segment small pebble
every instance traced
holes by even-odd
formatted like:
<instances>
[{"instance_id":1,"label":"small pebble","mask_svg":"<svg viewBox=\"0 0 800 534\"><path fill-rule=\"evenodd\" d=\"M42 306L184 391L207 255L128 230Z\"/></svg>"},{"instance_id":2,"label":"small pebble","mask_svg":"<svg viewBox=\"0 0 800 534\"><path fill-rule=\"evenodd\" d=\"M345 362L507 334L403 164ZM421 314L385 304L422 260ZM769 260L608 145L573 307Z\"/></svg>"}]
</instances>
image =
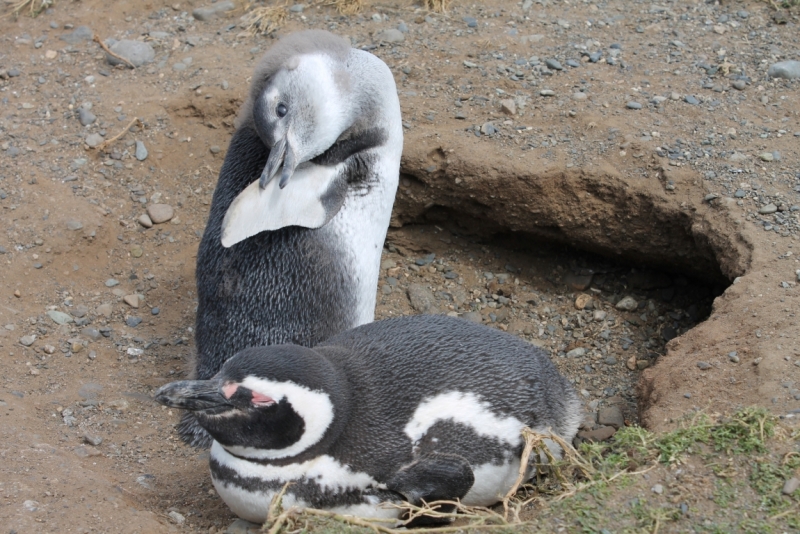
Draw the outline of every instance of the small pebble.
<instances>
[{"instance_id":1,"label":"small pebble","mask_svg":"<svg viewBox=\"0 0 800 534\"><path fill-rule=\"evenodd\" d=\"M712 367L709 363L702 361L698 361L697 363L697 367L702 370L706 370L711 368Z\"/></svg>"},{"instance_id":2,"label":"small pebble","mask_svg":"<svg viewBox=\"0 0 800 534\"><path fill-rule=\"evenodd\" d=\"M138 161L144 161L148 156L148 152L143 142L136 140L135 156Z\"/></svg>"},{"instance_id":3,"label":"small pebble","mask_svg":"<svg viewBox=\"0 0 800 534\"><path fill-rule=\"evenodd\" d=\"M629 109L633 109L635 110L642 109L642 104L639 103L634 101L629 101L625 106Z\"/></svg>"}]
</instances>

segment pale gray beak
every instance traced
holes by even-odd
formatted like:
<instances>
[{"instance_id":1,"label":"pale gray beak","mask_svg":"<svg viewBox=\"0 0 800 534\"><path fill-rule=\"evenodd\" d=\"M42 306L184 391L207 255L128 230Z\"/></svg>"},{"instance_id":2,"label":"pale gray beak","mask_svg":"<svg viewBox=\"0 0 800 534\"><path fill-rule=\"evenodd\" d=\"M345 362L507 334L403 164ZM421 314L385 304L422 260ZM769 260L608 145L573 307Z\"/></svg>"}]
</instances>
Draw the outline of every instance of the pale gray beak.
<instances>
[{"instance_id":1,"label":"pale gray beak","mask_svg":"<svg viewBox=\"0 0 800 534\"><path fill-rule=\"evenodd\" d=\"M265 168L260 177L259 186L262 190L266 188L277 172L279 167L283 167L279 183L280 190L284 188L293 174L297 164L296 156L294 151L284 136L271 149Z\"/></svg>"},{"instance_id":2,"label":"pale gray beak","mask_svg":"<svg viewBox=\"0 0 800 534\"><path fill-rule=\"evenodd\" d=\"M154 397L157 402L166 406L194 411L199 411L226 407L231 405L229 401L224 395L221 388L222 382L216 379L209 380L189 380L173 382L163 386L155 392Z\"/></svg>"}]
</instances>

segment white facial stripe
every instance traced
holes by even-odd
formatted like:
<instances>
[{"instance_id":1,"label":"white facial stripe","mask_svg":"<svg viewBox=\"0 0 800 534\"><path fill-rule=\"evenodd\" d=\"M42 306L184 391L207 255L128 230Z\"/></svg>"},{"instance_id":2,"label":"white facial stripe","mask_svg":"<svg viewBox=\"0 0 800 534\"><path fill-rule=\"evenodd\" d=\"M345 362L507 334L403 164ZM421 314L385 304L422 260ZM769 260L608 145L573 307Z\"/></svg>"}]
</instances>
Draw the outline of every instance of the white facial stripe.
<instances>
[{"instance_id":1,"label":"white facial stripe","mask_svg":"<svg viewBox=\"0 0 800 534\"><path fill-rule=\"evenodd\" d=\"M522 422L513 416L503 417L493 412L489 404L480 400L474 393L464 393L456 391L453 391L437 395L422 402L417 408L412 418L405 427L404 431L414 444L419 441L431 427L439 421L451 421L468 426L482 436L495 438L512 446L517 446L521 441L521 431L524 426Z\"/></svg>"},{"instance_id":2,"label":"white facial stripe","mask_svg":"<svg viewBox=\"0 0 800 534\"><path fill-rule=\"evenodd\" d=\"M266 482L275 481L282 485L289 481L308 480L318 484L322 490L338 493L346 491L359 491L378 486L377 481L365 473L351 471L349 467L343 465L330 456L324 455L305 462L282 466L257 464L231 455L225 448L215 441L211 446L210 456L221 465L231 469L240 476L246 478L256 478ZM216 490L229 507L239 516L252 522L263 522L271 499L275 492L250 492L236 485L212 477ZM397 510L385 509L375 499L372 505L365 503L350 507L341 507L334 510L369 517L397 517ZM294 504L303 508L308 505L291 494L291 486L284 500L284 508Z\"/></svg>"},{"instance_id":3,"label":"white facial stripe","mask_svg":"<svg viewBox=\"0 0 800 534\"><path fill-rule=\"evenodd\" d=\"M298 441L287 448L274 450L235 446L225 446L229 451L238 456L259 459L274 459L290 457L299 454L318 442L323 436L333 420L334 414L333 404L327 394L320 391L313 391L303 386L289 382L280 382L249 376L240 383L245 387L259 393L270 397L278 402L285 398L305 423L304 433Z\"/></svg>"},{"instance_id":4,"label":"white facial stripe","mask_svg":"<svg viewBox=\"0 0 800 534\"><path fill-rule=\"evenodd\" d=\"M227 210L222 225L221 244L227 248L263 231L272 231L288 226L299 226L307 228L319 228L326 222L327 213L321 199L344 165L330 167L308 164L302 167L297 168L284 189L279 188L280 170L263 191L259 188L259 180L254 181L237 196Z\"/></svg>"}]
</instances>

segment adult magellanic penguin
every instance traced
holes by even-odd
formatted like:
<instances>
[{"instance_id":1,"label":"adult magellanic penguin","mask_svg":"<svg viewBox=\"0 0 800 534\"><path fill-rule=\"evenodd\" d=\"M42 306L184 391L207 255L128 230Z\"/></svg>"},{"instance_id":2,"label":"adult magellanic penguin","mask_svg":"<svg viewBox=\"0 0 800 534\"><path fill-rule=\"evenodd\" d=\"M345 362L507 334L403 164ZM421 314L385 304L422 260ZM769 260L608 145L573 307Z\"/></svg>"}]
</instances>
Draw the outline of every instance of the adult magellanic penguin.
<instances>
[{"instance_id":1,"label":"adult magellanic penguin","mask_svg":"<svg viewBox=\"0 0 800 534\"><path fill-rule=\"evenodd\" d=\"M380 59L364 51L351 48L347 40L324 31L313 30L289 34L277 42L260 61L253 77L249 97L242 107L213 198L209 219L197 256L196 378L205 379L215 375L225 361L242 348L283 343L311 346L335 334L373 320L380 258L398 182L402 140L400 108L392 73ZM185 441L199 446L210 445L210 439L191 417L184 417L178 428Z\"/></svg>"},{"instance_id":2,"label":"adult magellanic penguin","mask_svg":"<svg viewBox=\"0 0 800 534\"><path fill-rule=\"evenodd\" d=\"M381 506L387 502L457 499L468 505L492 505L501 499L517 479L523 442L520 431L526 426L544 432L550 430L570 443L581 420L581 405L576 393L542 350L511 335L455 318L422 315L390 319L361 326L308 349L293 344L245 349L224 364L219 373L209 380L172 382L158 389L154 398L168 406L190 410L213 438L210 465L216 491L236 514L249 521L263 522L272 496L291 480L283 505L322 508L362 516L397 517L398 509ZM562 452L554 442L545 440L557 457Z\"/></svg>"}]
</instances>

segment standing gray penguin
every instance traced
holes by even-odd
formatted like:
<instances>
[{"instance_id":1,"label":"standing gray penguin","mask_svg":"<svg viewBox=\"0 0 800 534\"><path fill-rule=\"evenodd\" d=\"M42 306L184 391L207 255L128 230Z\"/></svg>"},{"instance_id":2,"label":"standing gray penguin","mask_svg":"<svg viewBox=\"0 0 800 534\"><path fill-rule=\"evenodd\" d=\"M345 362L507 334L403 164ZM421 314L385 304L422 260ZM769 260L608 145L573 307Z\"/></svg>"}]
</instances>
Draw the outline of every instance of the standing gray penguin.
<instances>
[{"instance_id":1,"label":"standing gray penguin","mask_svg":"<svg viewBox=\"0 0 800 534\"><path fill-rule=\"evenodd\" d=\"M283 501L285 506L313 507L368 517L398 517L398 509L383 504L458 499L468 505L493 505L516 483L523 442L520 431L526 426L544 433L551 431L570 443L577 431L583 412L575 391L542 350L512 335L456 318L423 315L391 319L360 326L310 348L289 344L245 349L226 362L216 376L208 380L173 382L155 392L156 400L168 406L190 410L214 439L210 454L211 473L216 490L235 514L250 521L263 522L272 496L291 481ZM545 441L558 458L562 451L552 440Z\"/></svg>"},{"instance_id":2,"label":"standing gray penguin","mask_svg":"<svg viewBox=\"0 0 800 534\"><path fill-rule=\"evenodd\" d=\"M203 380L215 375L227 358L247 347L287 343L310 346L350 328L373 320L380 258L398 182L403 139L399 101L393 76L386 64L372 54L351 48L347 40L324 31L308 30L283 37L264 55L255 71L249 96L241 109L214 195L207 226L197 256L196 362L193 376ZM208 436L189 415L178 427L184 440L199 447L211 444Z\"/></svg>"}]
</instances>

